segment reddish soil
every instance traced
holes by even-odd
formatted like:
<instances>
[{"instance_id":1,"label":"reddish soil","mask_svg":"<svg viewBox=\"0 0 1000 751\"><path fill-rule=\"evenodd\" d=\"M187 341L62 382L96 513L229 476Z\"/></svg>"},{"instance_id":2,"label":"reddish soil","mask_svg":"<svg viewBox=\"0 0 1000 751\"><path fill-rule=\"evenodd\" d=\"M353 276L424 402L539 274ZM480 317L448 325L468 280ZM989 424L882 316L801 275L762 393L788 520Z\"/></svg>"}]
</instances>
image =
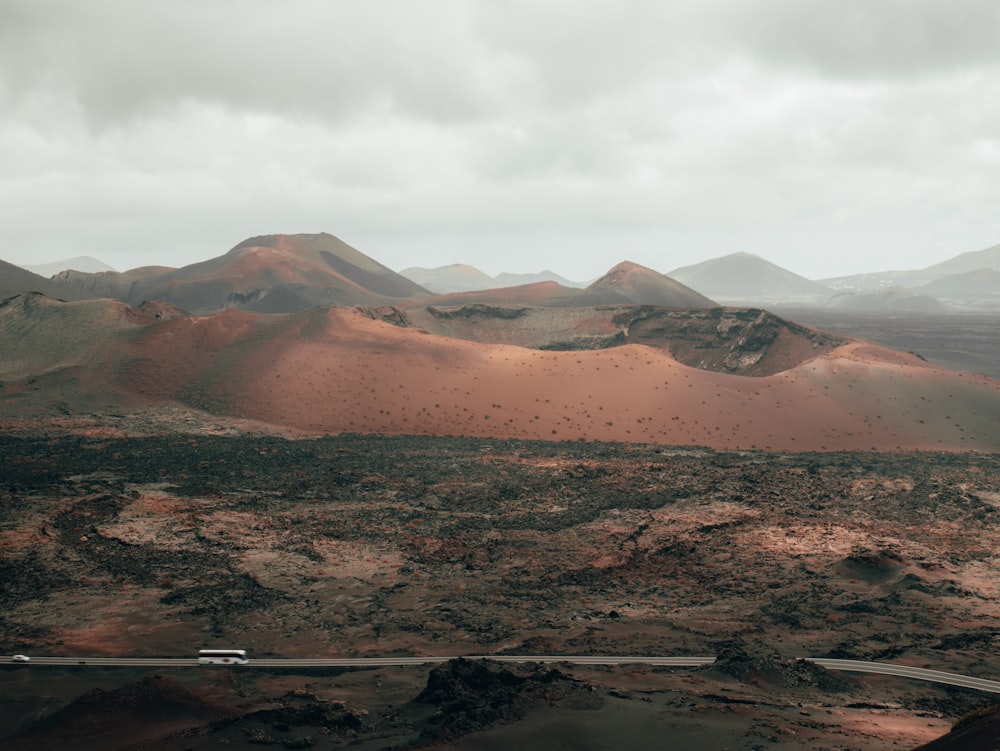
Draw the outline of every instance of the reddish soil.
<instances>
[{"instance_id":1,"label":"reddish soil","mask_svg":"<svg viewBox=\"0 0 1000 751\"><path fill-rule=\"evenodd\" d=\"M210 317L177 318L138 325L132 316L109 317L108 300L77 303L15 299L0 310L8 333L0 405L10 417L103 412L176 402L220 415L262 421L311 433L370 433L485 436L550 440L600 440L784 451L861 450L997 450L1000 446L1000 381L935 368L920 359L855 340L833 347L782 327L760 346L739 338L707 351L667 339L593 350L550 351L445 337L371 316L370 311L328 307L294 315L260 315L232 310ZM761 362L766 362L768 375L748 376ZM705 362L702 368L683 364L677 358Z\"/></svg>"}]
</instances>

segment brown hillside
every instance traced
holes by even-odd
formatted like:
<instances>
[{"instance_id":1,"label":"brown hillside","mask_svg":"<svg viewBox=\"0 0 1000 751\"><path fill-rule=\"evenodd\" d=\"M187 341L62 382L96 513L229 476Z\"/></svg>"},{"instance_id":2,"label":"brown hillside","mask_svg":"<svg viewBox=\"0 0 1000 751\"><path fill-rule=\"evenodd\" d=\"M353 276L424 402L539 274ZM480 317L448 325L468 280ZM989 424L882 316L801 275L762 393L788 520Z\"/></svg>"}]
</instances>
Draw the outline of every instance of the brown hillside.
<instances>
[{"instance_id":1,"label":"brown hillside","mask_svg":"<svg viewBox=\"0 0 1000 751\"><path fill-rule=\"evenodd\" d=\"M483 305L525 305L537 307L567 306L574 305L581 294L581 290L565 287L555 282L548 281L523 285L453 293L443 295L420 301L420 305L428 304L438 306Z\"/></svg>"},{"instance_id":2,"label":"brown hillside","mask_svg":"<svg viewBox=\"0 0 1000 751\"><path fill-rule=\"evenodd\" d=\"M425 289L366 256L331 234L269 235L251 238L240 243L222 256L176 269L145 269L118 275L108 274L90 275L73 272L64 279L82 289L91 289L136 305L149 300L162 300L193 313L216 312L230 307L266 313L295 312L318 306L341 305L381 305L432 296Z\"/></svg>"},{"instance_id":3,"label":"brown hillside","mask_svg":"<svg viewBox=\"0 0 1000 751\"><path fill-rule=\"evenodd\" d=\"M668 276L629 261L625 261L615 266L606 274L586 288L585 295L580 299L585 299L587 304L598 304L615 301L619 297L636 304L684 308L701 308L718 306L714 301Z\"/></svg>"},{"instance_id":4,"label":"brown hillside","mask_svg":"<svg viewBox=\"0 0 1000 751\"><path fill-rule=\"evenodd\" d=\"M13 264L0 260L0 300L25 293L34 292L41 293L53 298L65 300L81 300L93 297L93 295L65 284L58 280L47 279Z\"/></svg>"},{"instance_id":5,"label":"brown hillside","mask_svg":"<svg viewBox=\"0 0 1000 751\"><path fill-rule=\"evenodd\" d=\"M123 272L112 271L86 272L69 269L61 271L54 277L56 281L97 298L115 298L123 301L131 299L131 293L137 283L144 279L166 274L175 270L171 267L159 266L146 266Z\"/></svg>"},{"instance_id":6,"label":"brown hillside","mask_svg":"<svg viewBox=\"0 0 1000 751\"><path fill-rule=\"evenodd\" d=\"M622 262L585 289L568 287L552 281L539 282L509 287L453 293L421 301L421 304L440 306L479 305L526 305L549 308L574 307L590 307L598 305L651 305L674 308L704 308L717 307L715 302L674 280L645 267L629 262Z\"/></svg>"},{"instance_id":7,"label":"brown hillside","mask_svg":"<svg viewBox=\"0 0 1000 751\"><path fill-rule=\"evenodd\" d=\"M770 375L793 367L845 343L846 339L791 323L763 310L726 308L696 309L678 309L630 305L613 305L588 307L540 308L475 304L456 307L428 306L406 310L405 323L436 334L490 344L509 344L543 350L583 350L604 349L629 343L642 344L670 354L680 362L700 369L748 375Z\"/></svg>"},{"instance_id":8,"label":"brown hillside","mask_svg":"<svg viewBox=\"0 0 1000 751\"><path fill-rule=\"evenodd\" d=\"M754 377L692 368L658 347L635 343L596 351L544 351L503 344L486 344L439 336L372 317L371 312L336 308L267 316L232 310L220 315L140 323L125 315L106 324L92 317L75 325L77 343L62 340L57 347L34 334L15 367L2 363L0 403L7 412L91 411L109 402L157 404L175 401L214 413L256 419L305 431L485 436L555 440L601 440L784 450L897 449L998 450L1000 430L995 417L1000 399L1000 382L934 368L916 358L853 340L780 372ZM16 307L4 316L5 332L53 317L55 312L17 311ZM11 346L8 333L0 347Z\"/></svg>"}]
</instances>

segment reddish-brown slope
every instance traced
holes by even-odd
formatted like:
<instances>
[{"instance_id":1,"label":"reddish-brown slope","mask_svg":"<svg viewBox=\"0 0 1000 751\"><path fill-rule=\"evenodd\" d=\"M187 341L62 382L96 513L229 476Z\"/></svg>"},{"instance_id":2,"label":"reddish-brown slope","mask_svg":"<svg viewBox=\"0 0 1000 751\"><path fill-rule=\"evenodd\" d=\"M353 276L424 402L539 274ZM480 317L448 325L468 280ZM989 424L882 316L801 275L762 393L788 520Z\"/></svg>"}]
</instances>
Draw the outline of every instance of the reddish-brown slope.
<instances>
[{"instance_id":1,"label":"reddish-brown slope","mask_svg":"<svg viewBox=\"0 0 1000 751\"><path fill-rule=\"evenodd\" d=\"M853 341L780 373L753 378L684 366L666 352L636 343L594 351L543 351L451 339L401 327L352 309L332 308L291 315L266 316L231 310L219 315L145 323L132 316L120 316L103 328L92 321L84 328L92 334L63 342L47 358L24 347L17 369L0 363L0 406L87 410L114 400L127 404L178 401L212 412L256 419L313 432L368 432L487 436L556 440L603 440L784 450L883 449L1000 450L1000 383L991 379L936 369L914 357ZM25 323L31 314L12 312L4 320ZM33 372L49 373L48 379L28 388Z\"/></svg>"},{"instance_id":2,"label":"reddish-brown slope","mask_svg":"<svg viewBox=\"0 0 1000 751\"><path fill-rule=\"evenodd\" d=\"M670 277L633 262L625 261L615 266L599 279L586 288L581 298L589 304L599 304L607 302L617 302L621 299L637 304L684 308L695 308L716 307L717 303L687 286Z\"/></svg>"},{"instance_id":3,"label":"reddish-brown slope","mask_svg":"<svg viewBox=\"0 0 1000 751\"><path fill-rule=\"evenodd\" d=\"M393 308L389 318L444 336L491 344L509 344L544 350L593 350L628 344L642 344L670 354L680 362L702 369L746 375L769 375L789 369L845 343L846 339L796 324L759 309L708 308L704 309L677 309L635 305L572 306L552 308L476 304L457 307L415 306L402 311Z\"/></svg>"},{"instance_id":4,"label":"reddish-brown slope","mask_svg":"<svg viewBox=\"0 0 1000 751\"><path fill-rule=\"evenodd\" d=\"M665 353L637 344L599 351L549 352L453 340L399 327L344 309L329 309L275 320L241 314L174 322L151 328L137 347L149 361L132 383L163 398L181 398L198 406L311 431L446 434L542 439L641 441L733 448L768 448L784 450L895 449L1000 449L1000 428L996 418L1000 384L989 379L934 369L916 358L853 342L781 374L757 378L704 371L682 365ZM178 327L191 329L180 337Z\"/></svg>"},{"instance_id":5,"label":"reddish-brown slope","mask_svg":"<svg viewBox=\"0 0 1000 751\"><path fill-rule=\"evenodd\" d=\"M651 305L674 308L705 308L718 307L715 302L690 288L658 272L625 260L585 289L571 288L552 281L443 295L423 302L438 306L453 306L475 304L502 305L529 305L543 307L585 307L598 305L625 304Z\"/></svg>"},{"instance_id":6,"label":"reddish-brown slope","mask_svg":"<svg viewBox=\"0 0 1000 751\"><path fill-rule=\"evenodd\" d=\"M449 306L457 306L474 304L497 305L524 305L541 307L574 305L582 291L566 287L554 282L549 281L517 286L452 293L416 303L420 305Z\"/></svg>"},{"instance_id":7,"label":"reddish-brown slope","mask_svg":"<svg viewBox=\"0 0 1000 751\"><path fill-rule=\"evenodd\" d=\"M35 292L0 301L0 379L20 379L52 372L65 368L86 365L96 360L117 361L121 355L121 348L128 337L142 326L184 315L181 311L162 303L150 303L135 308L118 301L105 299L64 302Z\"/></svg>"},{"instance_id":8,"label":"reddish-brown slope","mask_svg":"<svg viewBox=\"0 0 1000 751\"><path fill-rule=\"evenodd\" d=\"M266 235L245 240L221 256L177 269L145 270L140 274L101 275L69 274L63 280L84 289L103 289L104 293L137 305L147 300L163 300L192 312L213 312L232 307L262 312L293 312L324 305L381 304L431 296L429 292L327 233L289 235Z\"/></svg>"}]
</instances>

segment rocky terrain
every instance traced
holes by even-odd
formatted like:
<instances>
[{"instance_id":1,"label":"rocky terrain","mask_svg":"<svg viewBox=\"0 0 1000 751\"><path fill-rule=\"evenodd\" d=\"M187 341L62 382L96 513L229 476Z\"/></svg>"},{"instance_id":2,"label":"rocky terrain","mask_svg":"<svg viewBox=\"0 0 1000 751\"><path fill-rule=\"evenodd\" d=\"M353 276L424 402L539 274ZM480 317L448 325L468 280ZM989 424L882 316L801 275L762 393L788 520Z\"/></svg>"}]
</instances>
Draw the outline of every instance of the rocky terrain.
<instances>
[{"instance_id":1,"label":"rocky terrain","mask_svg":"<svg viewBox=\"0 0 1000 751\"><path fill-rule=\"evenodd\" d=\"M432 307L360 309L372 317L405 327L415 327L438 335L490 344L507 344L548 351L580 351L606 349L627 344L645 345L691 367L709 371L750 376L772 375L790 369L848 342L847 338L802 326L758 308L736 308L676 309L645 305L613 305L556 309L475 304L446 308Z\"/></svg>"},{"instance_id":2,"label":"rocky terrain","mask_svg":"<svg viewBox=\"0 0 1000 751\"><path fill-rule=\"evenodd\" d=\"M43 430L36 424L5 422L0 446L0 653L188 656L205 646L240 646L256 657L500 654L716 654L720 661L708 668L513 666L458 661L438 668L298 671L202 668L151 671L7 665L0 673L2 748L185 749L279 747L407 748L430 744L456 749L574 747L688 748L909 749L943 735L957 718L997 700L989 694L897 679L832 672L794 661L804 655L887 661L997 678L1000 640L1000 494L996 485L1000 462L995 454L834 452L788 454L624 444L345 435L296 441L193 412L163 412L155 417L64 418Z\"/></svg>"}]
</instances>

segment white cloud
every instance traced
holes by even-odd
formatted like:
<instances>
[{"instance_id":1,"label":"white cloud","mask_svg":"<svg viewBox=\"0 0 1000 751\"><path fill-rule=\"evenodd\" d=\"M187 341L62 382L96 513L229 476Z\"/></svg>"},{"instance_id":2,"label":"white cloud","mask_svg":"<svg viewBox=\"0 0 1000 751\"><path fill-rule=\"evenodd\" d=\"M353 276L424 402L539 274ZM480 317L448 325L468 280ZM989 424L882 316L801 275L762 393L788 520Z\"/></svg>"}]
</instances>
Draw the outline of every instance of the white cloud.
<instances>
[{"instance_id":1,"label":"white cloud","mask_svg":"<svg viewBox=\"0 0 1000 751\"><path fill-rule=\"evenodd\" d=\"M536 0L328 3L319 0L141 3L119 0L8 0L0 8L0 198L8 208L6 260L26 262L89 253L121 267L153 262L182 264L220 253L247 236L267 232L332 231L392 267L470 261L495 272L548 266L578 279L596 275L626 257L662 270L737 250L753 250L802 274L821 276L899 265L917 267L1000 239L995 187L1000 177L1000 56L990 38L1000 6L971 0L820 4L786 0L713 0L685 3Z\"/></svg>"}]
</instances>

